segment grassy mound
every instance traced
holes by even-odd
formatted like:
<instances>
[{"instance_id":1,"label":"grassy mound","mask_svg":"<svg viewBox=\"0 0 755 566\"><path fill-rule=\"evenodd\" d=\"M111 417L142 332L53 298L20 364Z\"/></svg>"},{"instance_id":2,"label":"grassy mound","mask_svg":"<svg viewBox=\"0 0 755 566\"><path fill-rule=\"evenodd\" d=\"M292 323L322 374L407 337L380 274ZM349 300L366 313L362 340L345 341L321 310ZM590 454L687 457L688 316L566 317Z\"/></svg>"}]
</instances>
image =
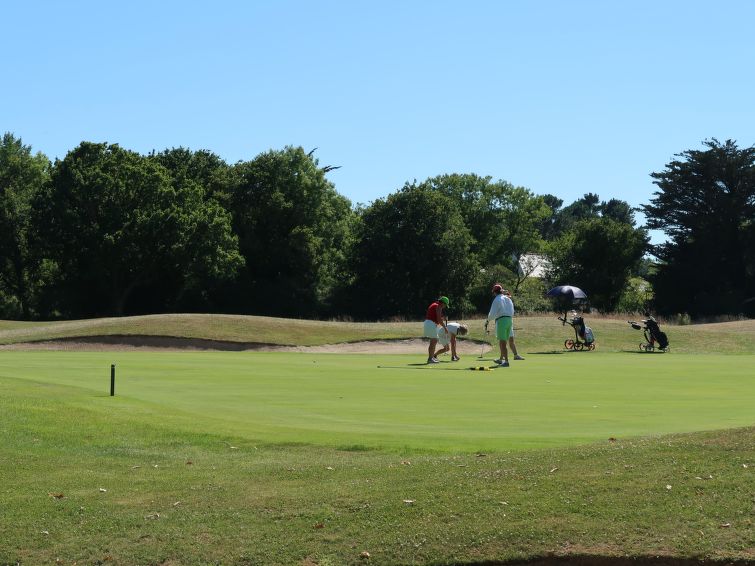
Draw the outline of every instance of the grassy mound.
<instances>
[{"instance_id":1,"label":"grassy mound","mask_svg":"<svg viewBox=\"0 0 755 566\"><path fill-rule=\"evenodd\" d=\"M369 323L335 322L234 315L186 314L168 314L130 317L53 322L30 322L0 321L0 344L4 344L101 336L156 336L247 343L308 346L368 340L401 339L421 337L421 322ZM672 352L697 353L755 353L755 320L684 326L663 326L670 339ZM515 317L517 342L531 351L549 351L561 349L565 340L574 337L573 328L563 325L553 316ZM643 340L642 332L633 330L622 318L588 317L586 323L594 329L599 350L605 351L635 351ZM483 333L483 319L466 320L470 329L469 340L491 340L491 336Z\"/></svg>"}]
</instances>

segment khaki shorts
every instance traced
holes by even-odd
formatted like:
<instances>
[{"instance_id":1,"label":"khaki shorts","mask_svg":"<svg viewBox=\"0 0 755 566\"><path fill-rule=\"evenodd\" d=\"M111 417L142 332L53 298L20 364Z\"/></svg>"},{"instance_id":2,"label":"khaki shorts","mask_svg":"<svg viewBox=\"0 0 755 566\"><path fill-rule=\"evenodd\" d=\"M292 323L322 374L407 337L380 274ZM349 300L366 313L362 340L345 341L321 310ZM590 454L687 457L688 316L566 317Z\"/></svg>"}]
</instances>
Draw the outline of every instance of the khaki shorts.
<instances>
[{"instance_id":1,"label":"khaki shorts","mask_svg":"<svg viewBox=\"0 0 755 566\"><path fill-rule=\"evenodd\" d=\"M423 335L425 338L436 339L438 338L438 326L433 320L425 319L423 327Z\"/></svg>"}]
</instances>

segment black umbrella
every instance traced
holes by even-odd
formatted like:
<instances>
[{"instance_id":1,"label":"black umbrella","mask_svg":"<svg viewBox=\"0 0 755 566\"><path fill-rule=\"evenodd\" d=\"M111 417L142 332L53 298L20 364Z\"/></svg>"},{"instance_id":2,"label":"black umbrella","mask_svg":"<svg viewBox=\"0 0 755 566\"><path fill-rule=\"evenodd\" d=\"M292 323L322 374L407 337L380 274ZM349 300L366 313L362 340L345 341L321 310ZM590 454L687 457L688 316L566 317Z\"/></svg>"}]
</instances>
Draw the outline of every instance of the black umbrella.
<instances>
[{"instance_id":1,"label":"black umbrella","mask_svg":"<svg viewBox=\"0 0 755 566\"><path fill-rule=\"evenodd\" d=\"M572 301L582 299L587 299L587 294L578 287L567 285L560 285L549 290L546 294L548 296L560 299L571 299Z\"/></svg>"},{"instance_id":2,"label":"black umbrella","mask_svg":"<svg viewBox=\"0 0 755 566\"><path fill-rule=\"evenodd\" d=\"M569 306L576 302L587 301L587 294L578 287L567 285L563 285L552 288L545 295L555 298L557 304L564 313L563 318L559 317L564 325L566 322L566 311Z\"/></svg>"}]
</instances>

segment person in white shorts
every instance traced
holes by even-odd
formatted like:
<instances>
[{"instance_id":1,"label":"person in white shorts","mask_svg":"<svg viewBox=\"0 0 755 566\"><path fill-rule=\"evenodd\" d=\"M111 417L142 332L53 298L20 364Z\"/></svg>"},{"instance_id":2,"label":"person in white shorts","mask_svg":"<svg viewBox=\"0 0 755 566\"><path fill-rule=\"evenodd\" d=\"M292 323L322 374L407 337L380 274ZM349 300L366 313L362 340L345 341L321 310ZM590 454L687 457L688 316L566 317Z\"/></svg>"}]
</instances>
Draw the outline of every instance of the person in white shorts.
<instances>
[{"instance_id":1,"label":"person in white shorts","mask_svg":"<svg viewBox=\"0 0 755 566\"><path fill-rule=\"evenodd\" d=\"M448 351L450 346L452 361L459 361L460 357L457 355L456 346L456 339L457 335L465 336L468 332L468 329L466 325L454 322L451 322L446 325L448 332L444 332L442 328L437 329L437 333L438 343L444 347L435 353L435 357Z\"/></svg>"},{"instance_id":2,"label":"person in white shorts","mask_svg":"<svg viewBox=\"0 0 755 566\"><path fill-rule=\"evenodd\" d=\"M438 335L441 330L445 334L449 333L446 327L447 318L445 315L445 308L448 308L450 304L448 297L442 296L428 307L423 325L423 336L430 339L428 347L428 355L427 364L436 364L440 362L435 356L435 350L438 340Z\"/></svg>"}]
</instances>

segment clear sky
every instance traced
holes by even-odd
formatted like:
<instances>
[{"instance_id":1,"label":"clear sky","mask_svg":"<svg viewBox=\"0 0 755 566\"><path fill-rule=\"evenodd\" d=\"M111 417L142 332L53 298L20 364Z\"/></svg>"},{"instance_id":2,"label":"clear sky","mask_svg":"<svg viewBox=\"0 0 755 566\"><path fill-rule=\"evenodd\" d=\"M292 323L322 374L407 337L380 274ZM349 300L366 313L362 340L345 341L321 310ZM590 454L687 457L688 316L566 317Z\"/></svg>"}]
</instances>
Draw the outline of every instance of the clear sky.
<instances>
[{"instance_id":1,"label":"clear sky","mask_svg":"<svg viewBox=\"0 0 755 566\"><path fill-rule=\"evenodd\" d=\"M14 133L35 150L60 159L82 141L109 142L144 153L178 146L211 150L230 163L289 145L315 149L321 165L341 165L327 176L352 203L368 203L398 190L405 182L446 173L477 173L529 188L536 194L554 194L569 204L589 191L604 199L619 198L634 206L648 202L655 188L649 177L685 149L700 149L705 138L735 139L742 148L755 144L755 0L655 0L425 1L295 0L243 1L0 1L3 52L0 62L0 130Z\"/></svg>"}]
</instances>

